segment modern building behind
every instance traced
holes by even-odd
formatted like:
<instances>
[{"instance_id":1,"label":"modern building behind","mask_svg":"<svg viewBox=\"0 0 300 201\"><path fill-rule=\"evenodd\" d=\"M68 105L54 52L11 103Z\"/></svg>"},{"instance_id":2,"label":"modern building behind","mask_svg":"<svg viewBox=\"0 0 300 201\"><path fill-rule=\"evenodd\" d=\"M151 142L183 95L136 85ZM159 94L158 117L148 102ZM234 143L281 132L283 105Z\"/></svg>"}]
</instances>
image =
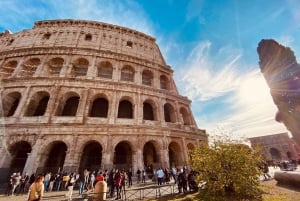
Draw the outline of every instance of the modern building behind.
<instances>
[{"instance_id":1,"label":"modern building behind","mask_svg":"<svg viewBox=\"0 0 300 201\"><path fill-rule=\"evenodd\" d=\"M187 162L190 151L202 141L207 143L207 136L204 130L198 129L190 108L191 101L178 93L173 77L173 70L166 63L153 37L134 30L118 26L94 21L76 20L50 20L36 22L33 28L15 33L7 31L0 34L0 68L1 80L0 91L2 104L0 121L1 125L0 169L2 175L8 174L13 171L25 171L29 173L50 171L55 172L62 170L67 171L79 171L85 168L93 169L130 168L134 171L150 166L154 168L163 167L180 166Z\"/></svg>"}]
</instances>

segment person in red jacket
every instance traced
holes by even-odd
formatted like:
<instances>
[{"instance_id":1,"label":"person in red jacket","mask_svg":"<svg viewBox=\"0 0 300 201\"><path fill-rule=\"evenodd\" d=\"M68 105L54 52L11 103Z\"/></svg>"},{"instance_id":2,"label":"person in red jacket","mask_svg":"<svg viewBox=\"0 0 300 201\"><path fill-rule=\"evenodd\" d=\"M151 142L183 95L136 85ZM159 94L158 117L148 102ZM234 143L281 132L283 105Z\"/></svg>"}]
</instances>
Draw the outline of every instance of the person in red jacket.
<instances>
[{"instance_id":1,"label":"person in red jacket","mask_svg":"<svg viewBox=\"0 0 300 201\"><path fill-rule=\"evenodd\" d=\"M104 177L102 172L100 172L96 178L96 182L100 181L104 181Z\"/></svg>"}]
</instances>

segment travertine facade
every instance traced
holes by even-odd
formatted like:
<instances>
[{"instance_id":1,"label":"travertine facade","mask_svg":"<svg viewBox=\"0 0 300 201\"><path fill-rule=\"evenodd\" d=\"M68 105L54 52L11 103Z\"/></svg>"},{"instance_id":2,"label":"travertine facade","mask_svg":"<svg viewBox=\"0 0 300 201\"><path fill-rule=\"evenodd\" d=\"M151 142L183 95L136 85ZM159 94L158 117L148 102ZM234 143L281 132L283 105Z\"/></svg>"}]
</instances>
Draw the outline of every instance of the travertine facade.
<instances>
[{"instance_id":1,"label":"travertine facade","mask_svg":"<svg viewBox=\"0 0 300 201\"><path fill-rule=\"evenodd\" d=\"M261 147L261 151L263 156L267 161L278 162L284 161L287 160L299 160L299 148L295 142L289 137L288 133L278 133L280 134L275 134L271 135L249 138L252 147L259 146Z\"/></svg>"},{"instance_id":2,"label":"travertine facade","mask_svg":"<svg viewBox=\"0 0 300 201\"><path fill-rule=\"evenodd\" d=\"M91 21L77 20L51 20L36 22L34 28L13 34L8 31L0 34L0 60L2 115L1 120L1 133L2 143L0 149L0 168L7 171L20 170L30 172L59 171L57 170L77 171L87 167L92 169L117 167L122 168L144 169L144 165L161 166L165 167L183 165L188 159L188 151L197 145L201 141L207 142L206 131L198 129L190 108L191 101L186 97L179 95L172 77L174 72L165 62L157 45L154 38L134 30L114 25Z\"/></svg>"}]
</instances>

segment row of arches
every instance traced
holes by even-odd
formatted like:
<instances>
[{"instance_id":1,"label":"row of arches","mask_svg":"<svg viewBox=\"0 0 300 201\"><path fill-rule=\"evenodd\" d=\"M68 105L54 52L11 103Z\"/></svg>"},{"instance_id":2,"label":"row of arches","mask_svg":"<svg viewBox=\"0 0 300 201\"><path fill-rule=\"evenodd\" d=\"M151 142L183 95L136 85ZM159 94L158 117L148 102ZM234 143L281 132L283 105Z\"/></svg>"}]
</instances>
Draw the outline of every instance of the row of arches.
<instances>
[{"instance_id":1,"label":"row of arches","mask_svg":"<svg viewBox=\"0 0 300 201\"><path fill-rule=\"evenodd\" d=\"M168 160L164 159L164 154L161 154L159 144L155 141L149 141L144 144L142 151L142 158L144 167L151 165L155 167L161 167L161 164L165 161L169 161L169 167L183 165L184 159L182 152L187 150L190 151L195 148L193 144L189 143L183 150L177 142L171 142L168 146ZM54 141L47 146L39 148L40 156L36 158L39 160L39 167L40 171L49 171L56 172L65 166L64 165L69 150L65 142L61 141ZM84 144L78 158L74 163L79 164L77 167L78 171L88 168L92 170L103 168L103 148L100 143L94 140L91 140ZM134 167L134 154L133 145L128 141L122 141L115 145L113 152L111 153L111 158L110 162L117 168L128 169ZM8 150L11 157L10 168L13 171L18 171L22 172L30 154L33 150L29 142L25 141L18 141L10 146Z\"/></svg>"},{"instance_id":2,"label":"row of arches","mask_svg":"<svg viewBox=\"0 0 300 201\"><path fill-rule=\"evenodd\" d=\"M160 106L154 101L150 99L146 99L142 104L143 120L157 121L161 120L162 121L176 123L176 108L173 104L168 102L163 105L163 119L159 116L160 112ZM50 93L46 91L39 91L31 96L23 115L26 116L42 116L46 113L51 97ZM54 114L56 116L76 116L81 98L78 93L71 91L62 95L56 108ZM91 103L88 108L86 116L93 117L108 118L109 114L109 110L112 110L112 101L105 94L96 94L91 99ZM13 116L18 107L22 97L21 92L11 92L3 97L2 104L3 116L8 117ZM117 118L133 119L138 117L134 117L135 104L131 98L127 97L122 97L118 102L116 114ZM192 121L190 112L185 106L181 106L178 112L181 118L180 121L185 125L192 125Z\"/></svg>"},{"instance_id":3,"label":"row of arches","mask_svg":"<svg viewBox=\"0 0 300 201\"><path fill-rule=\"evenodd\" d=\"M289 151L288 151L285 153L283 153L276 148L273 147L269 149L269 152L271 156L271 159L275 161L280 161L286 159L291 160L293 158L293 154Z\"/></svg>"},{"instance_id":4,"label":"row of arches","mask_svg":"<svg viewBox=\"0 0 300 201\"><path fill-rule=\"evenodd\" d=\"M27 77L32 77L42 63L43 68L44 75L42 76L59 77L61 73L64 66L68 66L67 62L61 57L55 57L47 61L43 65L40 58L34 57L35 58L30 58L21 63L18 72L16 72L18 76ZM69 63L71 67L67 74L71 77L83 77L87 76L89 68L91 67L91 63L85 58L80 57ZM114 73L117 73L116 69L110 61L98 61L95 65L93 76L96 75L96 77L108 79L112 79ZM124 64L120 70L120 77L117 79L121 81L133 82L137 82L138 78L136 77L137 72L133 66L128 64ZM0 73L6 77L14 76L13 75L18 66L18 60L11 60L4 63L1 68ZM141 84L149 86L153 86L154 78L154 72L148 69L144 69L141 74ZM159 77L160 89L171 89L171 85L170 78L164 74L160 74Z\"/></svg>"}]
</instances>

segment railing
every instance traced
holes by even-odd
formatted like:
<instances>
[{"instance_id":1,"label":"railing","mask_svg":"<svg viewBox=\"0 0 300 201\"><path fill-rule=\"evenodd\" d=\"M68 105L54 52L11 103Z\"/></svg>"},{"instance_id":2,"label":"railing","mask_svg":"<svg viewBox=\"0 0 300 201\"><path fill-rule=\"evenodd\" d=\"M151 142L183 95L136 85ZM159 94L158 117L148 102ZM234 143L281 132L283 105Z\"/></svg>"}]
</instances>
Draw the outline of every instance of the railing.
<instances>
[{"instance_id":1,"label":"railing","mask_svg":"<svg viewBox=\"0 0 300 201\"><path fill-rule=\"evenodd\" d=\"M142 200L154 198L157 198L165 196L171 196L178 192L176 184L166 184L158 186L159 185L152 184L150 185L134 188L123 188L120 194L121 196L122 197L118 200L126 201L137 200ZM93 194L89 194L88 199L92 201L100 200L102 199L95 199L93 196L98 197L99 194L96 195L94 192ZM111 197L109 196L109 192L106 192L106 200L115 200L116 198L116 194L115 192L115 196ZM99 193L102 194L104 193Z\"/></svg>"}]
</instances>

